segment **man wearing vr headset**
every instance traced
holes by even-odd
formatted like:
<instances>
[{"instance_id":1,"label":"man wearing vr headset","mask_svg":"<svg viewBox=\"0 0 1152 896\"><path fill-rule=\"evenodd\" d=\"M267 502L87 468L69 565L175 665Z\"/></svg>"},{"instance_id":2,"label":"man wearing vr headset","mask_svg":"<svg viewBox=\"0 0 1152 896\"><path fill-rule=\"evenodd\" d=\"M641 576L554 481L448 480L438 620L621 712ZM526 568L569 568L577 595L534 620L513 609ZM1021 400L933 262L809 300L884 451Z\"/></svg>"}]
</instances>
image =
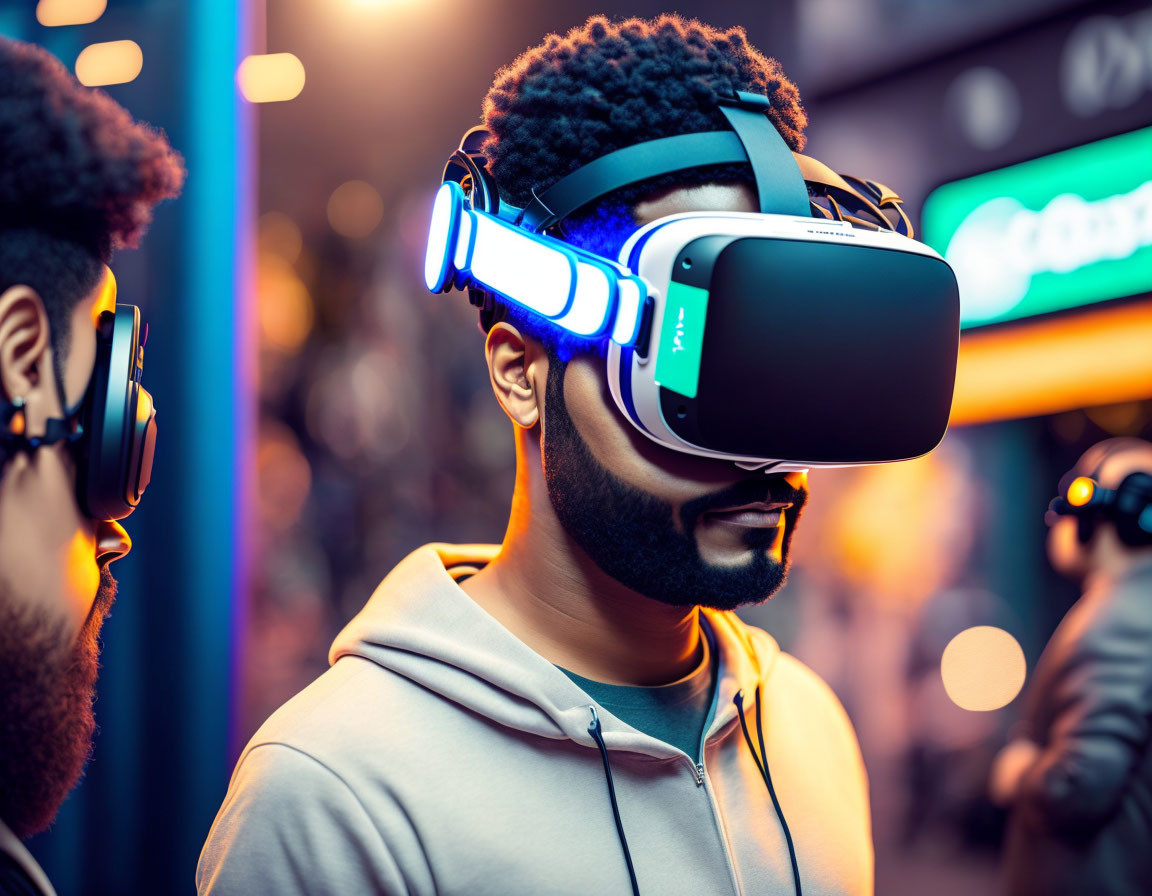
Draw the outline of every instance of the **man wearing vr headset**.
<instances>
[{"instance_id":1,"label":"man wearing vr headset","mask_svg":"<svg viewBox=\"0 0 1152 896\"><path fill-rule=\"evenodd\" d=\"M877 208L895 200L877 184L853 186L799 151L806 119L795 86L735 28L725 31L666 15L654 21L591 19L565 36L552 35L499 74L484 103L485 128L469 132L450 161L432 215L424 277L430 290L469 287L486 333L487 375L515 433L516 479L509 524L502 546L425 546L400 563L332 647L333 668L271 718L246 748L200 860L200 893L413 893L870 894L873 866L867 783L852 725L824 681L730 611L769 598L784 582L791 538L807 495L808 466L907 457L930 450L943 433L955 360L956 300L917 290L922 337L944 360L897 371L908 355L826 280L847 273L890 330L884 306L886 264L921 272L919 244L897 233ZM947 379L948 395L908 401L892 429L879 401L862 421L858 383L888 375L894 394ZM862 334L884 350L857 368L849 357ZM806 179L840 197L815 211ZM785 321L802 304L822 323L818 328ZM866 207L878 218L857 232L849 220ZM913 432L899 448L875 438Z\"/></svg>"},{"instance_id":2,"label":"man wearing vr headset","mask_svg":"<svg viewBox=\"0 0 1152 896\"><path fill-rule=\"evenodd\" d=\"M148 480L155 429L151 398L140 386L139 310L116 302L115 281L107 265L113 249L135 246L147 228L154 204L178 194L184 177L183 162L160 133L137 121L104 93L82 87L60 62L41 48L0 37L0 894L51 894L52 886L19 841L45 829L80 776L92 746L94 689L98 667L98 633L116 592L108 565L128 552L132 542L117 520L131 512Z\"/></svg>"},{"instance_id":3,"label":"man wearing vr headset","mask_svg":"<svg viewBox=\"0 0 1152 896\"><path fill-rule=\"evenodd\" d=\"M1065 477L1048 513L1050 562L1062 575L1083 583L1084 594L1066 615L1046 647L1033 674L1018 737L1005 747L994 765L991 782L992 797L1012 810L1005 859L1011 896L1117 896L1152 892L1152 639L1152 444L1132 437L1106 440L1090 448Z\"/></svg>"}]
</instances>

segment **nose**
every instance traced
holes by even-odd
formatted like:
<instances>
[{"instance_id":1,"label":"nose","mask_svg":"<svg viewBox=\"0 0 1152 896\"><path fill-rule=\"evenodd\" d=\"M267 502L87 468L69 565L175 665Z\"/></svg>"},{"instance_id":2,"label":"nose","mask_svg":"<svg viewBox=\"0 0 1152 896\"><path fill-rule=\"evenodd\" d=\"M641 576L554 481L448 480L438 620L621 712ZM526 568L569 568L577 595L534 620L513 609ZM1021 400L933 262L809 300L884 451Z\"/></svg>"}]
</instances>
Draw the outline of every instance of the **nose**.
<instances>
[{"instance_id":1,"label":"nose","mask_svg":"<svg viewBox=\"0 0 1152 896\"><path fill-rule=\"evenodd\" d=\"M132 542L127 532L116 520L107 520L98 522L96 533L96 563L102 569L112 562L126 555L132 547Z\"/></svg>"}]
</instances>

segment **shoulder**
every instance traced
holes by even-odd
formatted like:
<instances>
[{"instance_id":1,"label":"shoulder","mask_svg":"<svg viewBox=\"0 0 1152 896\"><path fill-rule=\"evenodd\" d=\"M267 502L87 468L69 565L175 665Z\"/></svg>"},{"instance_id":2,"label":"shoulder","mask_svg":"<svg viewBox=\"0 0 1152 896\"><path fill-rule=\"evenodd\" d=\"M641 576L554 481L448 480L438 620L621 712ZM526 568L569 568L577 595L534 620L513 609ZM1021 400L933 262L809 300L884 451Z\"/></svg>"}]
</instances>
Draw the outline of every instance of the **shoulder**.
<instances>
[{"instance_id":1,"label":"shoulder","mask_svg":"<svg viewBox=\"0 0 1152 896\"><path fill-rule=\"evenodd\" d=\"M732 612L720 614L709 613L708 618L713 627L723 627L726 633L742 645L744 654L757 670L749 673L758 678L764 704L776 719L787 720L790 730L828 740L861 767L858 744L853 726L837 695L820 675L795 656L781 650L776 640L767 632L742 620ZM737 671L737 677L747 689L746 679Z\"/></svg>"},{"instance_id":2,"label":"shoulder","mask_svg":"<svg viewBox=\"0 0 1152 896\"><path fill-rule=\"evenodd\" d=\"M318 759L285 743L264 742L248 748L238 765L225 800L209 832L195 873L198 892L215 896L237 896L257 892L273 892L287 896L300 896L315 892L411 892L410 881L426 879L428 873L419 842L400 812L382 812L380 806L366 807L354 787Z\"/></svg>"},{"instance_id":3,"label":"shoulder","mask_svg":"<svg viewBox=\"0 0 1152 896\"><path fill-rule=\"evenodd\" d=\"M793 655L782 651L777 658L770 681L769 687L774 700L787 706L790 715L797 724L817 728L826 734L833 734L845 743L854 752L858 752L855 731L847 713L835 692L819 674Z\"/></svg>"},{"instance_id":4,"label":"shoulder","mask_svg":"<svg viewBox=\"0 0 1152 896\"><path fill-rule=\"evenodd\" d=\"M404 712L386 702L404 690L404 681L367 661L351 658L340 661L276 711L251 739L236 765L226 796L204 845L197 873L199 892L224 895L271 891L291 896L308 892L410 892L413 881L425 881L428 873L422 849L404 812L386 788L368 786L373 763L389 753L387 710ZM297 868L300 855L313 857L306 872Z\"/></svg>"},{"instance_id":5,"label":"shoulder","mask_svg":"<svg viewBox=\"0 0 1152 896\"><path fill-rule=\"evenodd\" d=\"M1075 669L1087 662L1115 663L1136 668L1152 667L1152 655L1144 647L1152 637L1152 614L1148 610L1149 592L1130 581L1102 582L1091 588L1068 611L1045 648L1041 662L1048 668Z\"/></svg>"},{"instance_id":6,"label":"shoulder","mask_svg":"<svg viewBox=\"0 0 1152 896\"><path fill-rule=\"evenodd\" d=\"M398 734L398 726L390 725L389 718L402 718L413 710L413 704L428 701L429 693L405 678L366 659L354 655L342 658L310 684L275 711L254 734L241 756L241 762L260 746L274 744L290 748L339 773L347 757L356 755L362 747L373 753L386 749Z\"/></svg>"}]
</instances>

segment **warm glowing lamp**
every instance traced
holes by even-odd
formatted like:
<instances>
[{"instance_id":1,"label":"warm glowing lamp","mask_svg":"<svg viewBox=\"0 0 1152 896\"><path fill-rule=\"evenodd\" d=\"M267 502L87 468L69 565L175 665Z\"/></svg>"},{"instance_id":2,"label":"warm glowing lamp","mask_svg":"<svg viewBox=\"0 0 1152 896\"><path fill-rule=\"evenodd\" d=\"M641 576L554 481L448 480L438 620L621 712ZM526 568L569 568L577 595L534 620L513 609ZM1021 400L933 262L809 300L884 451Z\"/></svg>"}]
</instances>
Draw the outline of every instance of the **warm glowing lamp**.
<instances>
[{"instance_id":1,"label":"warm glowing lamp","mask_svg":"<svg viewBox=\"0 0 1152 896\"><path fill-rule=\"evenodd\" d=\"M237 70L237 83L244 98L250 103L278 102L290 100L299 95L305 85L305 70L299 58L289 52L248 56L240 64Z\"/></svg>"},{"instance_id":2,"label":"warm glowing lamp","mask_svg":"<svg viewBox=\"0 0 1152 896\"><path fill-rule=\"evenodd\" d=\"M344 236L355 239L367 236L376 228L382 219L384 211L383 201L379 193L372 185L360 180L351 180L341 185L331 194L327 207L328 220L334 230Z\"/></svg>"},{"instance_id":3,"label":"warm glowing lamp","mask_svg":"<svg viewBox=\"0 0 1152 896\"><path fill-rule=\"evenodd\" d=\"M99 19L106 9L106 0L39 0L36 10L36 17L39 24L49 27L89 24Z\"/></svg>"},{"instance_id":4,"label":"warm glowing lamp","mask_svg":"<svg viewBox=\"0 0 1152 896\"><path fill-rule=\"evenodd\" d=\"M1077 477L1069 486L1067 492L1067 502L1074 507L1083 507L1089 503L1095 491L1095 485L1093 481L1086 477Z\"/></svg>"},{"instance_id":5,"label":"warm glowing lamp","mask_svg":"<svg viewBox=\"0 0 1152 896\"><path fill-rule=\"evenodd\" d=\"M78 56L75 66L76 75L79 81L86 86L103 86L131 82L141 73L143 61L142 52L138 44L130 40L120 40L89 45Z\"/></svg>"}]
</instances>

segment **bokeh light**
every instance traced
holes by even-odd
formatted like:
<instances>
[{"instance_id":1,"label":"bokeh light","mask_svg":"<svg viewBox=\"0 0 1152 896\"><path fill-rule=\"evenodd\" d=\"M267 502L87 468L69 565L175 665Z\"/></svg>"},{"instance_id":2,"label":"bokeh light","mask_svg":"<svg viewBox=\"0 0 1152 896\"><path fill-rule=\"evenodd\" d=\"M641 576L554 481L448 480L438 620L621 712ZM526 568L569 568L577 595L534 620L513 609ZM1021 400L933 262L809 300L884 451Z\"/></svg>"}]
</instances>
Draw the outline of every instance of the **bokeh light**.
<instances>
[{"instance_id":1,"label":"bokeh light","mask_svg":"<svg viewBox=\"0 0 1152 896\"><path fill-rule=\"evenodd\" d=\"M132 82L142 71L143 58L140 46L132 40L115 41L91 44L81 51L76 61L75 70L78 81L87 86L104 86Z\"/></svg>"},{"instance_id":2,"label":"bokeh light","mask_svg":"<svg viewBox=\"0 0 1152 896\"><path fill-rule=\"evenodd\" d=\"M351 180L336 188L330 197L327 206L327 212L329 223L336 232L346 237L354 239L367 236L378 226L383 216L383 202L379 193L372 185L360 180Z\"/></svg>"},{"instance_id":3,"label":"bokeh light","mask_svg":"<svg viewBox=\"0 0 1152 896\"><path fill-rule=\"evenodd\" d=\"M286 530L298 521L311 488L312 479L311 466L301 450L295 434L282 424L265 421L261 426L257 456L258 486L258 502L261 521L266 528L276 531Z\"/></svg>"},{"instance_id":4,"label":"bokeh light","mask_svg":"<svg viewBox=\"0 0 1152 896\"><path fill-rule=\"evenodd\" d=\"M89 24L99 19L106 9L106 0L39 0L36 10L36 17L39 24L49 27Z\"/></svg>"},{"instance_id":5,"label":"bokeh light","mask_svg":"<svg viewBox=\"0 0 1152 896\"><path fill-rule=\"evenodd\" d=\"M962 443L951 439L926 456L898 464L883 464L861 468L842 482L821 492L824 506L812 506L807 510L803 532L825 511L834 508L823 521L821 538L808 544L802 538L796 556L800 557L810 550L817 552L826 565L859 592L868 594L887 607L911 609L952 582L968 556L975 536L981 489L972 476L972 460ZM829 476L820 470L820 483Z\"/></svg>"},{"instance_id":6,"label":"bokeh light","mask_svg":"<svg viewBox=\"0 0 1152 896\"><path fill-rule=\"evenodd\" d=\"M1070 505L1077 507L1081 507L1087 505L1091 499L1095 490L1095 486L1092 480L1086 477L1077 477L1070 485L1067 492L1067 500Z\"/></svg>"},{"instance_id":7,"label":"bokeh light","mask_svg":"<svg viewBox=\"0 0 1152 896\"><path fill-rule=\"evenodd\" d=\"M413 392L413 385L400 355L394 350L365 345L350 347L345 355L320 372L309 389L306 408L308 430L312 438L347 463L385 465L407 445L412 436L411 414L408 403Z\"/></svg>"},{"instance_id":8,"label":"bokeh light","mask_svg":"<svg viewBox=\"0 0 1152 896\"><path fill-rule=\"evenodd\" d=\"M262 347L287 354L298 352L311 331L314 320L314 308L312 299L305 285L289 263L279 256L268 253L260 257L257 280L259 325Z\"/></svg>"},{"instance_id":9,"label":"bokeh light","mask_svg":"<svg viewBox=\"0 0 1152 896\"><path fill-rule=\"evenodd\" d=\"M945 648L941 662L941 675L947 695L958 707L973 711L992 711L1007 705L1019 694L1026 678L1026 661L1020 644L1008 631L991 626L974 626L955 636Z\"/></svg>"},{"instance_id":10,"label":"bokeh light","mask_svg":"<svg viewBox=\"0 0 1152 896\"><path fill-rule=\"evenodd\" d=\"M277 53L273 54L250 55L241 62L237 70L237 83L245 99L252 103L279 102L291 100L300 94L305 84L305 69L299 58L290 53Z\"/></svg>"},{"instance_id":11,"label":"bokeh light","mask_svg":"<svg viewBox=\"0 0 1152 896\"><path fill-rule=\"evenodd\" d=\"M274 255L293 265L299 260L303 247L303 238L300 229L294 220L283 212L271 211L260 216L258 228L258 244L260 252Z\"/></svg>"}]
</instances>

